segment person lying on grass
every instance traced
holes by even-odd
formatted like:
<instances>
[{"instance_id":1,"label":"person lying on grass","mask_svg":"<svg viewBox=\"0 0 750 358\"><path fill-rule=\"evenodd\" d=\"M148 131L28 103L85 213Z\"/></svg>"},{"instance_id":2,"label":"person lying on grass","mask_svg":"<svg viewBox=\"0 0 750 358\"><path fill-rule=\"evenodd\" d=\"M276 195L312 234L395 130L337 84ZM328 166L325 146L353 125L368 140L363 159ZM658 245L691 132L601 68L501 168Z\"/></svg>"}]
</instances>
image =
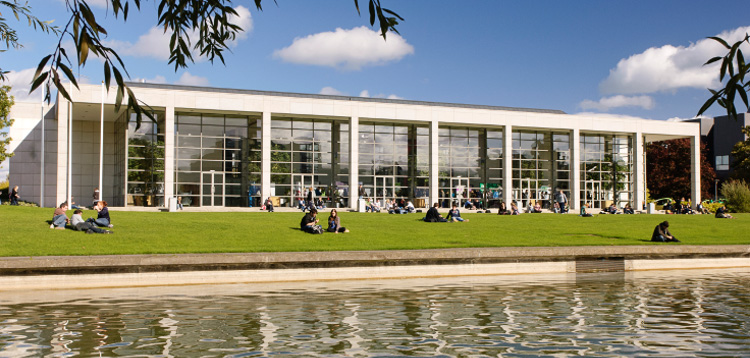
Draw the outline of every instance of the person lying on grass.
<instances>
[{"instance_id":1,"label":"person lying on grass","mask_svg":"<svg viewBox=\"0 0 750 358\"><path fill-rule=\"evenodd\" d=\"M71 220L71 226L75 229L79 231L83 231L89 234L94 233L107 234L111 234L112 232L108 230L101 229L95 225L85 221L81 216L82 212L81 210L75 210L73 215L70 220Z\"/></svg>"},{"instance_id":2,"label":"person lying on grass","mask_svg":"<svg viewBox=\"0 0 750 358\"><path fill-rule=\"evenodd\" d=\"M652 235L651 241L658 242L681 242L672 235L668 229L669 225L668 221L664 221L656 226Z\"/></svg>"}]
</instances>

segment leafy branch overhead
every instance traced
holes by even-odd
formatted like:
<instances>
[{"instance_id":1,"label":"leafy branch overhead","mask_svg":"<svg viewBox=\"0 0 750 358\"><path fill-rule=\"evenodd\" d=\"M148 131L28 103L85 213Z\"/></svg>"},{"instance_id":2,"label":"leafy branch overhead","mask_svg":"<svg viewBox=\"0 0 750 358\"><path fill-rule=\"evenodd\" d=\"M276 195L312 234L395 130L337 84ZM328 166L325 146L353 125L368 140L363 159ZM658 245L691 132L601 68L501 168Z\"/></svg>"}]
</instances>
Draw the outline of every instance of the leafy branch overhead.
<instances>
[{"instance_id":1,"label":"leafy branch overhead","mask_svg":"<svg viewBox=\"0 0 750 358\"><path fill-rule=\"evenodd\" d=\"M744 104L747 111L750 112L750 106L748 103L748 93L750 90L750 81L746 81L746 76L750 76L750 64L746 63L741 47L744 44L750 44L750 35L746 34L743 40L738 41L730 46L724 39L717 37L709 37L718 42L728 50L727 54L722 57L718 56L712 58L704 64L707 65L721 60L720 75L720 81L724 81L726 76L726 83L724 87L718 90L708 89L713 94L703 105L697 114L700 116L715 103L726 109L727 115L736 119L737 112L735 101L738 96Z\"/></svg>"},{"instance_id":2,"label":"leafy branch overhead","mask_svg":"<svg viewBox=\"0 0 750 358\"><path fill-rule=\"evenodd\" d=\"M65 0L66 8L71 15L69 20L60 31L32 17L43 30L61 35L54 51L42 59L37 67L32 84L31 92L43 85L47 89L45 101L50 101L50 88L54 86L64 98L70 100L69 90L61 82L66 79L78 89L78 84L73 68L85 66L88 58L92 54L103 60L104 81L108 89L113 77L117 88L115 111L120 111L123 100L127 95L127 107L135 114L138 128L144 115L154 121L153 114L137 100L135 95L125 82L130 76L123 61L114 49L106 46L103 42L108 32L88 5L89 0ZM157 23L170 37L169 52L169 64L174 64L175 71L187 67L196 60L193 55L206 58L212 63L217 59L223 63L225 51L229 50L229 45L243 29L232 22L232 17L237 16L231 0L157 0ZM402 18L394 12L381 6L380 0L369 0L370 25L374 25L377 18L384 40L388 31L398 32L395 27ZM141 0L106 0L107 6L105 13L126 22L131 11L141 11ZM73 39L76 53L73 60L61 45L66 38ZM21 7L15 3L18 9L27 9L20 13L31 17L29 7ZM253 0L256 8L262 12L262 0ZM10 6L6 0L0 0L0 5ZM359 0L353 0L359 14Z\"/></svg>"},{"instance_id":3,"label":"leafy branch overhead","mask_svg":"<svg viewBox=\"0 0 750 358\"><path fill-rule=\"evenodd\" d=\"M21 21L22 18L26 19L29 26L47 33L59 34L57 27L51 25L53 21L44 21L40 20L32 14L31 8L26 1L23 5L17 0L10 1L0 0L0 7L5 7L11 12L17 21ZM4 42L4 48L0 48L0 53L6 51L11 48L15 49L19 49L23 47L19 40L16 30L9 26L7 20L0 11L0 41ZM6 81L5 75L9 71L4 71L0 67L0 81Z\"/></svg>"}]
</instances>

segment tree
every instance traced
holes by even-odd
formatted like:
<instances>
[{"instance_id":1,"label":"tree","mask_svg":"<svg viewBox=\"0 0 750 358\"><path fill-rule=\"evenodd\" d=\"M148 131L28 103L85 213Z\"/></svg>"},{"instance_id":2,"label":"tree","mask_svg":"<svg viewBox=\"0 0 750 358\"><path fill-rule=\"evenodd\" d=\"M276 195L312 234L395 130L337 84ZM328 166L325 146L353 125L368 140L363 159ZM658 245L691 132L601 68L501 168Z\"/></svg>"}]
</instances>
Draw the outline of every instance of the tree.
<instances>
[{"instance_id":1,"label":"tree","mask_svg":"<svg viewBox=\"0 0 750 358\"><path fill-rule=\"evenodd\" d=\"M48 33L59 33L57 28L51 25L52 21L42 21L32 15L30 6L26 3L22 5L16 0L10 1L0 0L0 6L5 7L13 13L16 20L20 20L21 17L25 18L32 27ZM0 53L10 48L17 49L24 47L19 41L17 33L14 29L9 26L5 18L0 14L0 38L5 44L5 49L0 49ZM5 80L5 74L9 71L4 71L0 67L0 80Z\"/></svg>"},{"instance_id":2,"label":"tree","mask_svg":"<svg viewBox=\"0 0 750 358\"><path fill-rule=\"evenodd\" d=\"M647 187L650 194L653 198L669 197L678 200L683 197L690 198L691 182L691 139L684 138L673 140L649 143L646 150L646 161ZM711 189L716 175L708 160L706 145L702 141L700 150L701 176L701 197L706 198L711 196Z\"/></svg>"},{"instance_id":3,"label":"tree","mask_svg":"<svg viewBox=\"0 0 750 358\"><path fill-rule=\"evenodd\" d=\"M110 16L126 22L132 8L140 12L141 0L106 0L105 21L98 19L88 4L89 0L66 0L65 4L70 16L66 24L59 29L39 20L31 14L31 6L19 4L19 0L0 0L0 6L8 7L17 16L25 16L34 27L59 35L59 40L53 52L42 59L39 63L32 82L31 92L43 85L47 90L45 100L50 101L50 86L54 87L64 98L71 100L68 92L61 82L65 78L78 88L77 80L72 69L79 66L84 67L90 55L95 55L103 61L104 81L108 89L113 77L117 88L115 111L119 111L122 102L127 95L127 106L136 116L137 126L141 127L142 115L155 120L146 106L139 103L135 95L125 82L125 76L130 77L122 60L114 49L106 46L103 42L108 33L104 25ZM194 62L193 50L201 57L206 57L212 64L217 59L224 64L224 51L228 50L228 45L243 29L231 22L231 15L237 15L230 0L157 0L155 6L157 10L157 24L170 34L170 52L169 63L175 65L175 71ZM384 41L389 30L398 33L395 27L402 18L394 12L381 6L381 0L369 0L370 25L374 27L376 18ZM15 31L0 17L0 36L10 45L19 46ZM76 53L73 61L62 45L65 38L72 40ZM262 12L262 0L253 0L256 8ZM354 0L355 7L359 14L359 0ZM191 38L190 33L198 33L198 39Z\"/></svg>"},{"instance_id":4,"label":"tree","mask_svg":"<svg viewBox=\"0 0 750 358\"><path fill-rule=\"evenodd\" d=\"M731 166L733 170L731 178L743 180L746 182L750 182L750 126L747 126L742 129L743 134L745 135L746 139L735 144L731 153L732 157L732 161Z\"/></svg>"},{"instance_id":5,"label":"tree","mask_svg":"<svg viewBox=\"0 0 750 358\"><path fill-rule=\"evenodd\" d=\"M725 76L727 76L727 81L724 87L718 90L708 89L713 94L704 104L696 115L700 116L710 107L715 103L726 109L727 115L736 119L737 113L734 101L738 95L743 102L747 111L750 112L750 107L748 104L748 96L747 92L750 91L750 81L746 81L745 75L750 79L750 64L746 63L744 57L743 53L740 47L745 43L750 44L750 35L746 34L744 38L730 46L724 39L717 37L709 37L721 44L728 50L727 54L722 57L718 56L710 59L704 64L707 65L721 60L722 62L720 69L720 81L724 81Z\"/></svg>"},{"instance_id":6,"label":"tree","mask_svg":"<svg viewBox=\"0 0 750 358\"><path fill-rule=\"evenodd\" d=\"M11 107L14 105L14 96L9 95L11 87L9 86L0 86L0 163L13 156L13 153L7 153L7 147L12 139L13 138L8 137L8 133L3 131L4 128L8 128L13 124L14 120L9 117Z\"/></svg>"}]
</instances>

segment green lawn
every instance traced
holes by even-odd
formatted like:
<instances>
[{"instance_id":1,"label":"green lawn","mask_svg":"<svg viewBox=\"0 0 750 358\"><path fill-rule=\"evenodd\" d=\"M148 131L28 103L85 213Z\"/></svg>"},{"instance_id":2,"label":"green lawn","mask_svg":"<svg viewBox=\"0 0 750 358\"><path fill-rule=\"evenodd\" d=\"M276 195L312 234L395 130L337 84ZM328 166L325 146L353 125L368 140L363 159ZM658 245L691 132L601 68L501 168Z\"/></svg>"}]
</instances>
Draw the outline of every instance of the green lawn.
<instances>
[{"instance_id":1,"label":"green lawn","mask_svg":"<svg viewBox=\"0 0 750 358\"><path fill-rule=\"evenodd\" d=\"M707 215L602 215L583 219L575 215L527 214L516 216L463 213L468 223L425 223L420 221L423 214L396 215L341 212L342 225L350 229L351 233L314 235L303 233L298 228L302 213L223 213L111 212L115 233L111 235L87 234L69 229L64 231L48 229L53 209L1 206L0 211L3 225L0 231L0 256L96 255L117 254L253 252L377 250L518 246L644 245L664 245L648 241L655 225L664 220L669 220L672 233L686 245L750 244L750 214L739 214L737 220L717 219ZM85 210L82 217L96 216L93 210ZM322 213L320 222L324 222L328 214Z\"/></svg>"}]
</instances>

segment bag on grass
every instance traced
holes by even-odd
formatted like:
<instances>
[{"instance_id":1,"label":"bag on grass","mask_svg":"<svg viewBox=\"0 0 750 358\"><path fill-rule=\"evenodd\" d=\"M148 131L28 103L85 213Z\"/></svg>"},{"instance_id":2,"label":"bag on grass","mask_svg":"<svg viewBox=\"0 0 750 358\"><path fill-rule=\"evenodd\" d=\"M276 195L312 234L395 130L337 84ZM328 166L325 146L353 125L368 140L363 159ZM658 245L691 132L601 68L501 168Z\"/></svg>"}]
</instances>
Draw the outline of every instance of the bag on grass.
<instances>
[{"instance_id":1,"label":"bag on grass","mask_svg":"<svg viewBox=\"0 0 750 358\"><path fill-rule=\"evenodd\" d=\"M321 234L323 233L323 229L321 225L313 225L312 229L312 233L315 234Z\"/></svg>"}]
</instances>

